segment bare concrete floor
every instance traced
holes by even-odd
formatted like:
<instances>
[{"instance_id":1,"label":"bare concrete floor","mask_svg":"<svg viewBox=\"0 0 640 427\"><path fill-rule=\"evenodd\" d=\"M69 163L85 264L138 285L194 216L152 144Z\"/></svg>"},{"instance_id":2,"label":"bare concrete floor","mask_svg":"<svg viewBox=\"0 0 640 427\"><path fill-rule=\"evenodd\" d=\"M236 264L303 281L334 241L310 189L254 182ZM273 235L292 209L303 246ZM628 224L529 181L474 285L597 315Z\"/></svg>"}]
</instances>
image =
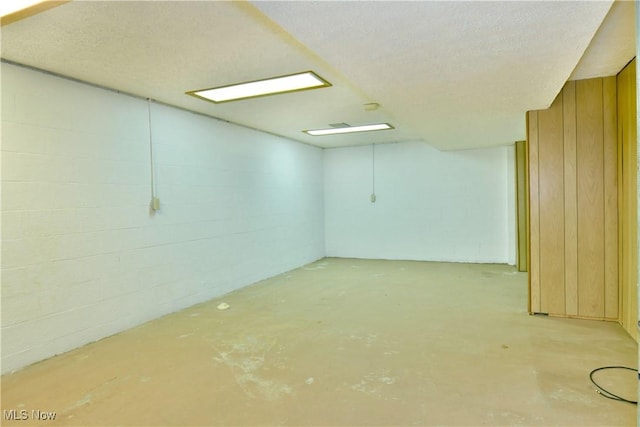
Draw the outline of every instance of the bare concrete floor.
<instances>
[{"instance_id":1,"label":"bare concrete floor","mask_svg":"<svg viewBox=\"0 0 640 427\"><path fill-rule=\"evenodd\" d=\"M636 425L636 406L606 399L596 393L587 376L592 369L606 365L636 366L637 344L615 323L531 316L526 313L526 276L509 266L339 259L326 259L48 360L2 378L2 410L27 410L29 421L4 421L2 425L284 425L399 426L422 425ZM598 378L616 393L636 400L636 374L630 372L604 373ZM32 418L32 410L57 412L55 421L38 422ZM223 312L215 307L223 300L232 306Z\"/></svg>"}]
</instances>

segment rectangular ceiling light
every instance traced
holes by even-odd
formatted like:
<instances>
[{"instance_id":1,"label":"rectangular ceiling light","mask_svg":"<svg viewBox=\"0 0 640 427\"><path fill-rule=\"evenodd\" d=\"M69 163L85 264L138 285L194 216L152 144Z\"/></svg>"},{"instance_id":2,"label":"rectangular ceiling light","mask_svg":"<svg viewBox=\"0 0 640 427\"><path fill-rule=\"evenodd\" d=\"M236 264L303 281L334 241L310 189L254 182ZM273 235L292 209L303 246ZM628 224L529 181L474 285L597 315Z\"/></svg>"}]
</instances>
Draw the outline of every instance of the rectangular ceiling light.
<instances>
[{"instance_id":1,"label":"rectangular ceiling light","mask_svg":"<svg viewBox=\"0 0 640 427\"><path fill-rule=\"evenodd\" d=\"M71 0L3 0L0 3L0 25L4 26L46 11L52 8L69 2Z\"/></svg>"},{"instance_id":2,"label":"rectangular ceiling light","mask_svg":"<svg viewBox=\"0 0 640 427\"><path fill-rule=\"evenodd\" d=\"M0 16L3 17L10 14L20 11L44 2L44 0L4 0L0 5Z\"/></svg>"},{"instance_id":3,"label":"rectangular ceiling light","mask_svg":"<svg viewBox=\"0 0 640 427\"><path fill-rule=\"evenodd\" d=\"M322 129L310 130L302 131L308 134L314 136L318 136L349 133L362 132L374 131L383 130L394 129L394 127L387 123L381 123L379 124L374 124L358 126L354 126Z\"/></svg>"},{"instance_id":4,"label":"rectangular ceiling light","mask_svg":"<svg viewBox=\"0 0 640 427\"><path fill-rule=\"evenodd\" d=\"M332 85L311 71L272 78L249 82L220 87L187 92L187 94L218 103L290 92L327 87Z\"/></svg>"}]
</instances>

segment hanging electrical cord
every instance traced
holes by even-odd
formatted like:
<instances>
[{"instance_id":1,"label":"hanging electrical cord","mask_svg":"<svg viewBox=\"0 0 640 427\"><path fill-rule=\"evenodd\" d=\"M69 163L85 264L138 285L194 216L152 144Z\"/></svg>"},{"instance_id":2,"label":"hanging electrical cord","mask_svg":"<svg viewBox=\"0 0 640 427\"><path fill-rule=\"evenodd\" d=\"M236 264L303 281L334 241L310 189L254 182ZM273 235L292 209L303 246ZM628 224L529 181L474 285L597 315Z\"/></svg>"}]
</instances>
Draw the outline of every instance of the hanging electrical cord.
<instances>
[{"instance_id":1,"label":"hanging electrical cord","mask_svg":"<svg viewBox=\"0 0 640 427\"><path fill-rule=\"evenodd\" d=\"M156 196L155 185L155 179L154 162L153 153L152 134L151 111L151 102L150 98L147 98L148 104L148 119L149 141L150 162L150 166L151 174L150 172L151 184L151 208L154 212L160 208L159 204L159 200Z\"/></svg>"},{"instance_id":2,"label":"hanging electrical cord","mask_svg":"<svg viewBox=\"0 0 640 427\"><path fill-rule=\"evenodd\" d=\"M370 199L371 199L371 203L375 203L376 199L375 177L375 144L372 144L372 193Z\"/></svg>"},{"instance_id":3,"label":"hanging electrical cord","mask_svg":"<svg viewBox=\"0 0 640 427\"><path fill-rule=\"evenodd\" d=\"M595 369L590 372L589 377L591 381L596 387L596 391L601 395L609 399L624 402L633 404L637 405L637 401L629 400L615 394L607 390L595 382L593 376L596 372L605 370L614 369L622 369L637 372L636 369L628 367L622 366L606 366Z\"/></svg>"}]
</instances>

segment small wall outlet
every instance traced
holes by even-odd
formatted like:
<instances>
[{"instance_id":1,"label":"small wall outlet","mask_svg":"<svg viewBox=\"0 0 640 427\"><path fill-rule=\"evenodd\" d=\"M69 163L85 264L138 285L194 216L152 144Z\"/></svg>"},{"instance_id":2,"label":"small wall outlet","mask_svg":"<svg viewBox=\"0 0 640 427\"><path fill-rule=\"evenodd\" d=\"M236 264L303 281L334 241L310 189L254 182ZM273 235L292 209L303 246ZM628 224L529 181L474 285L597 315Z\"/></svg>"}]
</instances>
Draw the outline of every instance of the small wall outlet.
<instances>
[{"instance_id":1,"label":"small wall outlet","mask_svg":"<svg viewBox=\"0 0 640 427\"><path fill-rule=\"evenodd\" d=\"M160 199L156 197L153 197L151 202L151 206L154 211L156 211L160 209Z\"/></svg>"},{"instance_id":2,"label":"small wall outlet","mask_svg":"<svg viewBox=\"0 0 640 427\"><path fill-rule=\"evenodd\" d=\"M371 202L371 203L375 203L376 201L376 196L375 194L371 194L370 198Z\"/></svg>"}]
</instances>

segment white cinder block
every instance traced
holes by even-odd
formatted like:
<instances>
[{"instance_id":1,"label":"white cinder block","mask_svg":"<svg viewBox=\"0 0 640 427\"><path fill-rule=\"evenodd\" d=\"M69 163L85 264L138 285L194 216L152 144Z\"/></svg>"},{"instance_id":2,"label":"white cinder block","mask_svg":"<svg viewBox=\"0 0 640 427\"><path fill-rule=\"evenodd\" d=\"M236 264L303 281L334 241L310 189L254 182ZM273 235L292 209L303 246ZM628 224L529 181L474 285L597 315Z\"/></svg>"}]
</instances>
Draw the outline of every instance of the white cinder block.
<instances>
[{"instance_id":1,"label":"white cinder block","mask_svg":"<svg viewBox=\"0 0 640 427\"><path fill-rule=\"evenodd\" d=\"M3 151L1 160L2 164L2 177L3 183L6 181L24 181L25 170L25 165L22 163L24 158L24 154L16 151Z\"/></svg>"},{"instance_id":2,"label":"white cinder block","mask_svg":"<svg viewBox=\"0 0 640 427\"><path fill-rule=\"evenodd\" d=\"M70 103L64 102L64 96L59 92L53 91L48 97L45 91L38 93L29 88L22 88L22 90L16 90L15 101L15 122L55 129L63 129L68 130L72 128L71 114L69 110ZM58 108L51 108L51 102L57 102Z\"/></svg>"},{"instance_id":3,"label":"white cinder block","mask_svg":"<svg viewBox=\"0 0 640 427\"><path fill-rule=\"evenodd\" d=\"M42 128L14 122L5 119L3 110L2 133L2 151L35 154L55 154L60 136L59 132L53 132L48 128Z\"/></svg>"},{"instance_id":4,"label":"white cinder block","mask_svg":"<svg viewBox=\"0 0 640 427\"><path fill-rule=\"evenodd\" d=\"M1 230L0 237L3 241L10 240L18 240L24 237L23 228L22 216L22 212L11 211L2 213Z\"/></svg>"},{"instance_id":5,"label":"white cinder block","mask_svg":"<svg viewBox=\"0 0 640 427\"><path fill-rule=\"evenodd\" d=\"M39 344L35 346L29 346L25 345L20 348L24 349L13 353L6 352L3 348L2 359L2 369L4 373L14 372L22 368L26 365L37 362L50 357L51 349L45 344ZM6 333L3 327L1 333L4 337Z\"/></svg>"},{"instance_id":6,"label":"white cinder block","mask_svg":"<svg viewBox=\"0 0 640 427\"><path fill-rule=\"evenodd\" d=\"M2 263L2 269L11 269L24 267L30 264L31 261L31 257L24 239L17 240L3 240L1 245Z\"/></svg>"},{"instance_id":7,"label":"white cinder block","mask_svg":"<svg viewBox=\"0 0 640 427\"><path fill-rule=\"evenodd\" d=\"M2 298L20 295L28 295L32 292L23 285L27 280L27 267L9 268L2 267L4 268L0 271L1 276L0 280L2 284Z\"/></svg>"},{"instance_id":8,"label":"white cinder block","mask_svg":"<svg viewBox=\"0 0 640 427\"><path fill-rule=\"evenodd\" d=\"M422 142L380 145L375 147L375 178L373 174L372 146L324 150L324 163L325 219L327 255L344 257L423 260L468 262L509 262L508 251L512 243L508 234L508 207L506 147L446 153L435 150ZM374 178L377 200L371 204L369 196L373 192Z\"/></svg>"},{"instance_id":9,"label":"white cinder block","mask_svg":"<svg viewBox=\"0 0 640 427\"><path fill-rule=\"evenodd\" d=\"M2 87L3 89L0 94L1 98L2 116L2 120L9 122L15 122L16 118L15 93L5 82L3 78L2 83ZM0 63L0 68L2 65Z\"/></svg>"},{"instance_id":10,"label":"white cinder block","mask_svg":"<svg viewBox=\"0 0 640 427\"><path fill-rule=\"evenodd\" d=\"M151 195L147 102L3 63L3 87L11 87L11 93L3 93L3 104L15 111L3 118L3 136L10 139L2 154L2 207L4 216L2 253L3 261L3 373L143 322L315 260L325 255L322 150L161 105L152 105L156 194L161 200L161 208L155 213L149 210Z\"/></svg>"}]
</instances>

